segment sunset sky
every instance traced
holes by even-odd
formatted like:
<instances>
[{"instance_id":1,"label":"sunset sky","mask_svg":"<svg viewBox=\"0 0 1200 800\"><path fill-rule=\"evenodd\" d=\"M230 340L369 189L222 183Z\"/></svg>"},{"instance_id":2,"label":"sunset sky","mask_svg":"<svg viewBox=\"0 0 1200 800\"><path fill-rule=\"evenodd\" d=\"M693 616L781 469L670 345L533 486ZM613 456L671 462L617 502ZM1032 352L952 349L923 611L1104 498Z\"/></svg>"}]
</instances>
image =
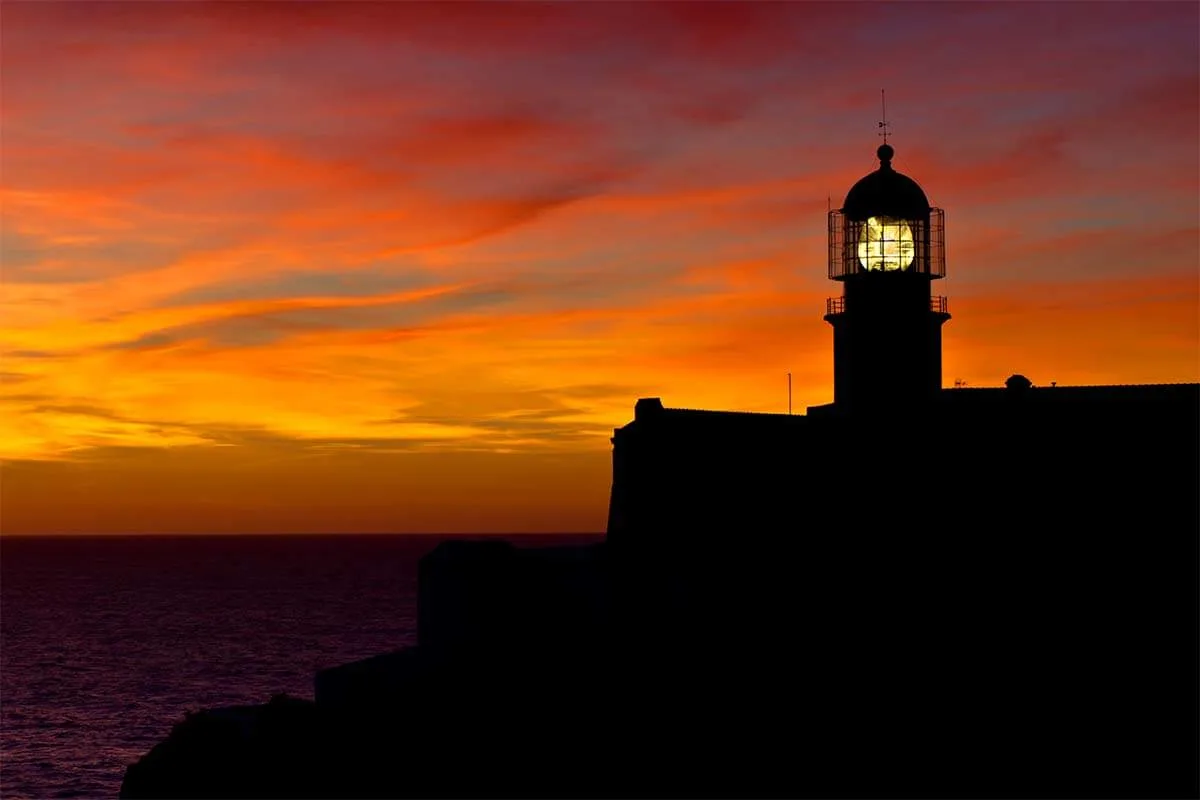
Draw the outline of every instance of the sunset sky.
<instances>
[{"instance_id":1,"label":"sunset sky","mask_svg":"<svg viewBox=\"0 0 1200 800\"><path fill-rule=\"evenodd\" d=\"M880 89L886 87L896 169L915 178L946 213L948 322L944 382L996 387L1016 371L1043 385L1197 381L1200 370L1200 8L1198 3L548 3L544 4L4 2L0 10L0 532L17 533L415 531L602 531L606 520L612 428L629 422L638 396L661 396L667 406L785 412L790 370L798 409L832 400L832 331L822 319L825 298L841 290L826 278L826 209L875 166Z\"/></svg>"}]
</instances>

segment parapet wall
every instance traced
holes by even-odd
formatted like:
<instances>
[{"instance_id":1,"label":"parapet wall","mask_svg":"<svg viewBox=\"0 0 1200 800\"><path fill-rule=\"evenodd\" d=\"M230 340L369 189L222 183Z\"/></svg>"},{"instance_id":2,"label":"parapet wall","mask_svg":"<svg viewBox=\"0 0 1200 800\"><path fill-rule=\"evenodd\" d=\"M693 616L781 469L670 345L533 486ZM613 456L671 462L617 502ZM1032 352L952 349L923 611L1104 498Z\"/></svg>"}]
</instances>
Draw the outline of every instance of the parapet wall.
<instances>
[{"instance_id":1,"label":"parapet wall","mask_svg":"<svg viewBox=\"0 0 1200 800\"><path fill-rule=\"evenodd\" d=\"M1200 446L1200 384L1167 386L944 391L939 403L923 411L853 418L827 406L810 416L735 414L662 408L660 401L640 400L634 422L615 431L609 541L615 546L647 547L660 540L701 542L708 535L753 537L760 526L795 532L826 528L843 533L857 526L911 524L918 530L990 529L1019 523L1024 528L1121 522L1174 527L1196 518L1195 498Z\"/></svg>"}]
</instances>

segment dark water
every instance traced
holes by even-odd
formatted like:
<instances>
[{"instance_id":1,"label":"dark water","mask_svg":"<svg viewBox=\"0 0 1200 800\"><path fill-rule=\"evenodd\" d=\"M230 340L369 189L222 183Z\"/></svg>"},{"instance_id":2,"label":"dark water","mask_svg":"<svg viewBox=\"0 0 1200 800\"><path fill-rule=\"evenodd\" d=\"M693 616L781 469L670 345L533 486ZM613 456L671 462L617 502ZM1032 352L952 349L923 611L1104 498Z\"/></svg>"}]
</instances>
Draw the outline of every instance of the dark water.
<instances>
[{"instance_id":1,"label":"dark water","mask_svg":"<svg viewBox=\"0 0 1200 800\"><path fill-rule=\"evenodd\" d=\"M0 540L0 794L5 798L116 797L125 768L166 735L187 709L262 702L279 691L310 698L315 670L415 643L416 561L446 536L307 536L303 537L157 537ZM524 545L595 541L597 536L503 537Z\"/></svg>"}]
</instances>

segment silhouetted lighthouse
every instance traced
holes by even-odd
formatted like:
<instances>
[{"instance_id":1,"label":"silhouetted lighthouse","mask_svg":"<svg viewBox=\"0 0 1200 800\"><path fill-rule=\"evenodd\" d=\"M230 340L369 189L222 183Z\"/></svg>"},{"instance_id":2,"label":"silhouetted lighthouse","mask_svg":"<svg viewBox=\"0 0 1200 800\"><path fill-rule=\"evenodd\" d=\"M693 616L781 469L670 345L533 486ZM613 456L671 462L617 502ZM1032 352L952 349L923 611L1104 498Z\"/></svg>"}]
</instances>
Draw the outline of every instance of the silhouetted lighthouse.
<instances>
[{"instance_id":1,"label":"silhouetted lighthouse","mask_svg":"<svg viewBox=\"0 0 1200 800\"><path fill-rule=\"evenodd\" d=\"M885 143L878 148L879 168L857 182L848 193L841 209L829 211L829 279L843 282L843 296L828 298L825 318L834 328L834 403L839 407L860 410L882 410L919 405L935 397L941 389L941 327L949 318L945 297L931 295L931 281L945 277L943 210L931 207L923 190L914 180L892 169L893 148Z\"/></svg>"}]
</instances>

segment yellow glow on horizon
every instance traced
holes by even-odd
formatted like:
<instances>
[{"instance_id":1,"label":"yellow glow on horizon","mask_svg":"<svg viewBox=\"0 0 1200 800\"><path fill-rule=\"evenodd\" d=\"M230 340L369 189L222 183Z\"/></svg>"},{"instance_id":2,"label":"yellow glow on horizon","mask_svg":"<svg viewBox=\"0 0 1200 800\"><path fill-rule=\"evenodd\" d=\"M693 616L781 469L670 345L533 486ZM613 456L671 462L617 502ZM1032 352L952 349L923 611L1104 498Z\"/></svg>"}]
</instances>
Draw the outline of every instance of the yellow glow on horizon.
<instances>
[{"instance_id":1,"label":"yellow glow on horizon","mask_svg":"<svg viewBox=\"0 0 1200 800\"><path fill-rule=\"evenodd\" d=\"M905 270L913 263L915 252L912 231L909 225L903 220L896 220L889 217L871 217L867 221L858 245L858 253L861 266L870 271L892 271Z\"/></svg>"}]
</instances>

